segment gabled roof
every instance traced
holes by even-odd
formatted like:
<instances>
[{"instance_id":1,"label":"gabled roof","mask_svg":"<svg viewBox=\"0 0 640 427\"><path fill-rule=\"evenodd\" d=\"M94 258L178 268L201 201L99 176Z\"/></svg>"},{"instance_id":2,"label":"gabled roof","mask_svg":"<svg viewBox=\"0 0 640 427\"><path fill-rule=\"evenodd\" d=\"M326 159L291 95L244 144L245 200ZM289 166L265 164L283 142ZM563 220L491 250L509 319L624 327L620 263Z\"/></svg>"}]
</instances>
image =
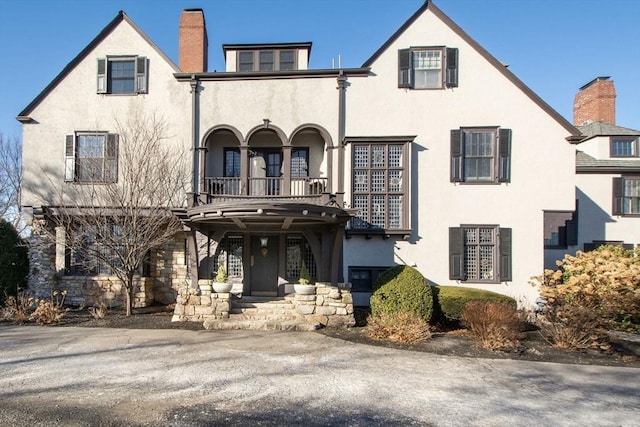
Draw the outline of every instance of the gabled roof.
<instances>
[{"instance_id":1,"label":"gabled roof","mask_svg":"<svg viewBox=\"0 0 640 427\"><path fill-rule=\"evenodd\" d=\"M607 173L619 173L623 172L640 173L640 159L597 159L581 151L577 150L576 153L576 172Z\"/></svg>"},{"instance_id":2,"label":"gabled roof","mask_svg":"<svg viewBox=\"0 0 640 427\"><path fill-rule=\"evenodd\" d=\"M534 102L548 114L553 118L573 136L580 136L580 132L568 121L527 86L476 41L471 37L460 27L439 9L429 0L425 0L425 3L391 36L363 65L363 67L371 67L372 63L388 49L426 10L430 10L437 17L441 20L453 31L464 40L484 58Z\"/></svg>"},{"instance_id":3,"label":"gabled roof","mask_svg":"<svg viewBox=\"0 0 640 427\"><path fill-rule=\"evenodd\" d=\"M135 30L177 73L181 70L178 67L152 40L126 15L124 11L120 11L117 15L80 53L67 64L64 68L34 99L16 118L20 121L29 121L28 116L48 95L80 62L86 58L93 49L109 36L122 21L126 21Z\"/></svg>"},{"instance_id":4,"label":"gabled roof","mask_svg":"<svg viewBox=\"0 0 640 427\"><path fill-rule=\"evenodd\" d=\"M590 124L576 127L580 130L585 137L583 141L600 136L640 136L640 131L600 122L592 122Z\"/></svg>"}]
</instances>

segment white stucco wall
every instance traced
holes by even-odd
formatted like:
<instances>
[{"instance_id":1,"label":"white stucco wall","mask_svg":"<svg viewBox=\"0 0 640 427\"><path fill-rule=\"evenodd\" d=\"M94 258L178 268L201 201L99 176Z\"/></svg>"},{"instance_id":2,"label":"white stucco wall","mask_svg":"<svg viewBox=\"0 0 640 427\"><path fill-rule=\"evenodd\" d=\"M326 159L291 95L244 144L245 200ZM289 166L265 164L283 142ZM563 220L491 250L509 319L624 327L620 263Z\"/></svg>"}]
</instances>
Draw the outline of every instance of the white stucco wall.
<instances>
[{"instance_id":1,"label":"white stucco wall","mask_svg":"<svg viewBox=\"0 0 640 427\"><path fill-rule=\"evenodd\" d=\"M469 283L463 285L484 288L531 300L537 293L528 283L530 277L541 272L544 264L543 243L543 210L570 210L574 208L575 168L574 149L565 139L570 133L543 110L433 14L427 11L378 58L372 66L373 77L360 80L348 88L348 103L347 136L374 135L417 135L412 152L414 169L412 173L412 221L413 233L408 240L352 238L345 243L345 276L349 266L389 265L395 262L413 264L432 282L449 285L448 228L466 224L487 224L513 228L512 253L513 282L481 285ZM511 183L497 185L466 185L450 183L450 130L463 126L499 126L512 129ZM398 50L411 46L443 46L459 48L459 87L440 90L412 90L397 88Z\"/></svg>"},{"instance_id":2,"label":"white stucco wall","mask_svg":"<svg viewBox=\"0 0 640 427\"><path fill-rule=\"evenodd\" d=\"M125 121L128 113L138 108L146 114L155 114L165 121L167 129L167 144L189 148L191 115L189 87L176 81L173 75L174 70L157 51L138 34L124 19L106 39L90 52L42 101L29 115L36 123L23 125L23 153L24 173L22 205L41 205L54 193L52 189L75 184L64 183L65 136L76 131L116 131L116 120ZM97 59L111 55L146 56L149 60L148 94L126 95L97 94Z\"/></svg>"}]
</instances>

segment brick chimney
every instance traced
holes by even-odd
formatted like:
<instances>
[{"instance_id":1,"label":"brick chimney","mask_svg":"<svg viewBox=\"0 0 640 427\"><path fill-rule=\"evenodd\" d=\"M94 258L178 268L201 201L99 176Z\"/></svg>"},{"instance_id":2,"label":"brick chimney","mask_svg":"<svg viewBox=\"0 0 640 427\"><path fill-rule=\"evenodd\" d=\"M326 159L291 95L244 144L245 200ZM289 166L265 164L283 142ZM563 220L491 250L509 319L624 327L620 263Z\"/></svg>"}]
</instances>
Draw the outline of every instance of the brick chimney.
<instances>
[{"instance_id":1,"label":"brick chimney","mask_svg":"<svg viewBox=\"0 0 640 427\"><path fill-rule=\"evenodd\" d=\"M615 125L615 102L616 94L614 84L609 77L598 77L579 89L574 101L574 125L578 126L598 121L607 124Z\"/></svg>"},{"instance_id":2,"label":"brick chimney","mask_svg":"<svg viewBox=\"0 0 640 427\"><path fill-rule=\"evenodd\" d=\"M206 72L208 67L208 41L205 20L202 9L184 9L181 14L179 26L179 66L182 72L189 73L193 73Z\"/></svg>"}]
</instances>

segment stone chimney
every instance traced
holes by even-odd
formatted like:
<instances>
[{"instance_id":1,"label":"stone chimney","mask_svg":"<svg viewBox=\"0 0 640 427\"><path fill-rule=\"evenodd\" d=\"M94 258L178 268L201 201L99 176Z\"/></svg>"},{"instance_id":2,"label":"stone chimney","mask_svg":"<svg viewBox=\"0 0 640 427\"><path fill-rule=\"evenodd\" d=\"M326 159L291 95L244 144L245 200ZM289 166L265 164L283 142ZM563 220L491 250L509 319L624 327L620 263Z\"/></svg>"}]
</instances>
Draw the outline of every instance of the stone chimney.
<instances>
[{"instance_id":1,"label":"stone chimney","mask_svg":"<svg viewBox=\"0 0 640 427\"><path fill-rule=\"evenodd\" d=\"M205 20L202 9L184 9L180 17L179 30L179 66L182 72L189 73L195 73L206 72L208 67L208 41Z\"/></svg>"},{"instance_id":2,"label":"stone chimney","mask_svg":"<svg viewBox=\"0 0 640 427\"><path fill-rule=\"evenodd\" d=\"M609 77L598 77L579 89L574 101L574 125L579 126L598 121L607 124L615 125L615 102L616 94L614 84Z\"/></svg>"}]
</instances>

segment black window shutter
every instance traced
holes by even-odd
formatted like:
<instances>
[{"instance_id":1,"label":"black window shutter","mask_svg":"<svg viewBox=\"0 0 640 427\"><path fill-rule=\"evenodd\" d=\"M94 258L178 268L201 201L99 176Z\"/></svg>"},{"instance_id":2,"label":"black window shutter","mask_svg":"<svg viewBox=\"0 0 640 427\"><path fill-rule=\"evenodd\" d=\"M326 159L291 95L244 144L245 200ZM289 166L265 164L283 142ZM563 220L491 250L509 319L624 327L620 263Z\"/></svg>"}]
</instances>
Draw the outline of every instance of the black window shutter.
<instances>
[{"instance_id":1,"label":"black window shutter","mask_svg":"<svg viewBox=\"0 0 640 427\"><path fill-rule=\"evenodd\" d=\"M65 181L73 181L75 177L75 135L66 135L65 144Z\"/></svg>"},{"instance_id":2,"label":"black window shutter","mask_svg":"<svg viewBox=\"0 0 640 427\"><path fill-rule=\"evenodd\" d=\"M613 207L612 211L613 215L620 215L624 214L623 201L623 194L624 178L619 177L617 178L613 178L613 192L612 190L613 198Z\"/></svg>"},{"instance_id":3,"label":"black window shutter","mask_svg":"<svg viewBox=\"0 0 640 427\"><path fill-rule=\"evenodd\" d=\"M108 134L107 137L105 151L105 165L104 178L105 182L117 182L118 172L118 134Z\"/></svg>"},{"instance_id":4,"label":"black window shutter","mask_svg":"<svg viewBox=\"0 0 640 427\"><path fill-rule=\"evenodd\" d=\"M464 240L463 229L460 227L449 227L449 280L465 280L464 269Z\"/></svg>"},{"instance_id":5,"label":"black window shutter","mask_svg":"<svg viewBox=\"0 0 640 427\"><path fill-rule=\"evenodd\" d=\"M446 61L447 65L446 76L446 87L458 87L458 48L446 48Z\"/></svg>"},{"instance_id":6,"label":"black window shutter","mask_svg":"<svg viewBox=\"0 0 640 427\"><path fill-rule=\"evenodd\" d=\"M455 129L450 131L451 159L451 171L450 182L463 182L463 132L459 129Z\"/></svg>"},{"instance_id":7,"label":"black window shutter","mask_svg":"<svg viewBox=\"0 0 640 427\"><path fill-rule=\"evenodd\" d=\"M584 243L584 252L588 252L596 249L597 247L598 246L594 243L593 242L589 243Z\"/></svg>"},{"instance_id":8,"label":"black window shutter","mask_svg":"<svg viewBox=\"0 0 640 427\"><path fill-rule=\"evenodd\" d=\"M410 88L412 83L411 82L411 49L400 49L398 52L398 87L403 88Z\"/></svg>"},{"instance_id":9,"label":"black window shutter","mask_svg":"<svg viewBox=\"0 0 640 427\"><path fill-rule=\"evenodd\" d=\"M97 93L107 93L107 62L106 58L97 58Z\"/></svg>"},{"instance_id":10,"label":"black window shutter","mask_svg":"<svg viewBox=\"0 0 640 427\"><path fill-rule=\"evenodd\" d=\"M512 133L511 129L507 129L501 128L499 131L499 141L498 153L499 171L498 182L510 182L510 162L511 140Z\"/></svg>"},{"instance_id":11,"label":"black window shutter","mask_svg":"<svg viewBox=\"0 0 640 427\"><path fill-rule=\"evenodd\" d=\"M499 228L499 234L500 232L499 241L500 267L500 281L512 281L512 228Z\"/></svg>"},{"instance_id":12,"label":"black window shutter","mask_svg":"<svg viewBox=\"0 0 640 427\"><path fill-rule=\"evenodd\" d=\"M136 93L148 93L147 87L148 79L148 72L147 74L148 65L147 58L142 56L136 57Z\"/></svg>"}]
</instances>

